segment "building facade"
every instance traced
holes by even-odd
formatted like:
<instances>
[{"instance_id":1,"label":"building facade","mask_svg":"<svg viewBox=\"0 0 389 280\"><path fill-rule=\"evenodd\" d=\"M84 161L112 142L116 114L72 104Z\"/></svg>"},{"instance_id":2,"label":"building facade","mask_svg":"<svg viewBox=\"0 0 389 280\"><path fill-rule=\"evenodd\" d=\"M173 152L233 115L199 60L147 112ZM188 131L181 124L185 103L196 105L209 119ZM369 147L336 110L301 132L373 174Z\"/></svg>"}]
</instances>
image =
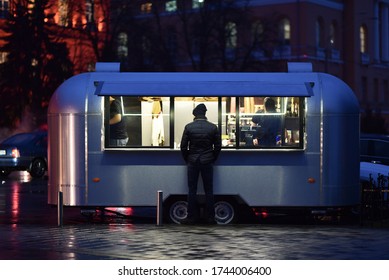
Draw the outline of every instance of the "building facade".
<instances>
[{"instance_id":1,"label":"building facade","mask_svg":"<svg viewBox=\"0 0 389 280\"><path fill-rule=\"evenodd\" d=\"M83 0L50 0L46 10L47 22L57 35L56 40L64 41L68 46L75 73L93 70L96 61L120 61L124 71L214 71L221 72L242 71L261 72L286 71L286 61L312 62L314 71L332 74L342 79L353 89L360 103L362 116L384 117L389 127L389 0L172 0ZM3 39L5 35L1 28L6 23L8 14L13 12L16 3L21 2L31 5L36 1L18 0L0 0L0 44L4 44ZM0 53L0 63L6 59L6 53Z\"/></svg>"},{"instance_id":2,"label":"building facade","mask_svg":"<svg viewBox=\"0 0 389 280\"><path fill-rule=\"evenodd\" d=\"M118 59L129 66L129 70L168 71L285 71L286 61L312 62L314 71L332 74L344 80L353 90L357 96L361 107L362 118L372 113L374 117L383 117L389 122L389 0L240 0L232 1L208 0L187 0L169 1L135 0L121 7L127 16L126 24L121 26L116 37L116 54ZM118 18L117 9L112 9L112 18ZM123 2L111 0L112 7Z\"/></svg>"},{"instance_id":3,"label":"building facade","mask_svg":"<svg viewBox=\"0 0 389 280\"><path fill-rule=\"evenodd\" d=\"M51 34L56 34L53 39L58 42L65 42L69 50L70 58L74 65L74 70L75 74L82 72L93 70L96 61L100 59L101 55L102 45L107 34L108 21L109 15L109 0L103 0L99 1L91 0L85 0L81 1L73 0L48 0L44 10L46 27L50 29ZM18 5L31 9L36 5L42 5L46 1L24 0L0 0L0 45L4 45L4 39L7 35L3 29L9 19L9 16L15 13L15 10ZM8 54L3 52L0 55L0 63L4 62Z\"/></svg>"}]
</instances>

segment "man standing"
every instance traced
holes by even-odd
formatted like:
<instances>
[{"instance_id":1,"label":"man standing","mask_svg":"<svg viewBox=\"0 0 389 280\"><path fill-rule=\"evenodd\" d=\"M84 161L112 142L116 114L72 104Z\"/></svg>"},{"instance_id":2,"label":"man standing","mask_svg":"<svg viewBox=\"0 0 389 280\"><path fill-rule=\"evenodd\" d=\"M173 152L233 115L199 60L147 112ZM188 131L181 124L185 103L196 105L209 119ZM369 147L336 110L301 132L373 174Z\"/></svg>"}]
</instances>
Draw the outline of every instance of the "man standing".
<instances>
[{"instance_id":1,"label":"man standing","mask_svg":"<svg viewBox=\"0 0 389 280\"><path fill-rule=\"evenodd\" d=\"M210 224L216 224L215 219L213 189L213 164L217 159L221 149L221 141L218 127L214 124L208 121L205 115L207 110L206 106L204 104L200 104L193 109L194 121L186 125L182 137L180 146L182 154L188 166L187 171L189 192L188 193L188 214L186 219L181 223L186 224L195 224L199 219L197 203L197 186L199 175L201 172L206 200L206 222Z\"/></svg>"}]
</instances>

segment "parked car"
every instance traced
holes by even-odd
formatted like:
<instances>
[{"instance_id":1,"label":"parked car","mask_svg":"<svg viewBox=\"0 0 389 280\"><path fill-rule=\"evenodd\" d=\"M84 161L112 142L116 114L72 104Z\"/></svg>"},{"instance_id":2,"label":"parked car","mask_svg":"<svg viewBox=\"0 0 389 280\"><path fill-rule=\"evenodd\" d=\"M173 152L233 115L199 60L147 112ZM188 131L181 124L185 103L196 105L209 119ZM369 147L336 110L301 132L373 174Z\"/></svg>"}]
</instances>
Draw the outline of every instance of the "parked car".
<instances>
[{"instance_id":1,"label":"parked car","mask_svg":"<svg viewBox=\"0 0 389 280\"><path fill-rule=\"evenodd\" d=\"M360 138L360 162L368 162L389 165L389 135L367 134L362 134Z\"/></svg>"},{"instance_id":2,"label":"parked car","mask_svg":"<svg viewBox=\"0 0 389 280\"><path fill-rule=\"evenodd\" d=\"M47 169L47 131L39 131L41 132L26 133L22 133L14 135L4 140L0 145L0 176L5 177L9 175L13 171L28 171L32 177L38 178L43 177Z\"/></svg>"}]
</instances>

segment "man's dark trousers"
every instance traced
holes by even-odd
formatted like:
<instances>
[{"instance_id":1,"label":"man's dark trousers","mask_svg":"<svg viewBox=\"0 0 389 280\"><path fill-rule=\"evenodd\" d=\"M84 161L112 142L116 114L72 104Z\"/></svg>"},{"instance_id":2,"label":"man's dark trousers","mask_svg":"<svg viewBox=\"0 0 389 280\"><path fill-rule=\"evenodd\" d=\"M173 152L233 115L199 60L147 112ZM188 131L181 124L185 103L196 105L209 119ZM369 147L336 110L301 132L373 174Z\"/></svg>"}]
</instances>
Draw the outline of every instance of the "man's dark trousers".
<instances>
[{"instance_id":1,"label":"man's dark trousers","mask_svg":"<svg viewBox=\"0 0 389 280\"><path fill-rule=\"evenodd\" d=\"M189 188L188 197L188 219L193 220L198 220L199 214L197 203L197 190L198 180L200 173L202 178L206 200L205 216L207 220L214 220L215 213L214 210L213 184L213 163L203 164L197 162L195 163L188 163L188 184Z\"/></svg>"}]
</instances>

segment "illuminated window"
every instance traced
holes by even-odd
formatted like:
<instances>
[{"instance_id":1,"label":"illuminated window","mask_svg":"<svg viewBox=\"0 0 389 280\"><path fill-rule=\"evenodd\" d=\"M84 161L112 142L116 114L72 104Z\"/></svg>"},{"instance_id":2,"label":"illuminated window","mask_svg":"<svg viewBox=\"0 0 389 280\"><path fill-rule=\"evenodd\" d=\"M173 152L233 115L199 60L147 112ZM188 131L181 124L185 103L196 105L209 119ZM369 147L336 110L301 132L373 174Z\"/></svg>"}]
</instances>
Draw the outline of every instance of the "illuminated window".
<instances>
[{"instance_id":1,"label":"illuminated window","mask_svg":"<svg viewBox=\"0 0 389 280\"><path fill-rule=\"evenodd\" d=\"M222 107L222 146L227 147L254 148L276 148L289 147L302 148L302 140L300 136L303 134L302 123L304 103L302 98L294 97L230 97L223 98Z\"/></svg>"},{"instance_id":2,"label":"illuminated window","mask_svg":"<svg viewBox=\"0 0 389 280\"><path fill-rule=\"evenodd\" d=\"M35 6L35 0L30 0L29 2L28 0L28 5L27 6L29 11L31 11Z\"/></svg>"},{"instance_id":3,"label":"illuminated window","mask_svg":"<svg viewBox=\"0 0 389 280\"><path fill-rule=\"evenodd\" d=\"M169 125L170 121L170 97L144 97L122 96L116 96L115 99L119 101L121 106L122 118L120 119L124 122L124 126L129 136L127 147L169 147L170 143ZM109 144L109 139L112 127L109 124L109 119L111 116L111 106L109 101L109 97L106 97L105 103L106 109L105 119L106 129L106 147L114 147Z\"/></svg>"},{"instance_id":4,"label":"illuminated window","mask_svg":"<svg viewBox=\"0 0 389 280\"><path fill-rule=\"evenodd\" d=\"M128 36L126 33L122 32L118 35L117 43L118 47L117 52L118 57L121 59L128 57Z\"/></svg>"},{"instance_id":5,"label":"illuminated window","mask_svg":"<svg viewBox=\"0 0 389 280\"><path fill-rule=\"evenodd\" d=\"M178 146L181 141L182 135L185 125L193 121L194 117L192 113L194 108L198 105L202 103L207 107L206 116L208 121L218 125L218 97L176 97L174 100L174 114L175 118L174 129L174 147Z\"/></svg>"},{"instance_id":6,"label":"illuminated window","mask_svg":"<svg viewBox=\"0 0 389 280\"><path fill-rule=\"evenodd\" d=\"M168 12L173 12L177 10L177 3L175 0L173 1L167 1L165 4L165 10Z\"/></svg>"},{"instance_id":7,"label":"illuminated window","mask_svg":"<svg viewBox=\"0 0 389 280\"><path fill-rule=\"evenodd\" d=\"M366 26L360 26L360 52L363 53L367 53L367 47L368 49L367 42L367 30Z\"/></svg>"},{"instance_id":8,"label":"illuminated window","mask_svg":"<svg viewBox=\"0 0 389 280\"><path fill-rule=\"evenodd\" d=\"M235 49L237 46L237 30L236 23L232 22L228 22L226 25L225 30L226 44L226 48L229 49Z\"/></svg>"},{"instance_id":9,"label":"illuminated window","mask_svg":"<svg viewBox=\"0 0 389 280\"><path fill-rule=\"evenodd\" d=\"M114 96L119 102L129 141L126 148L162 148L179 149L180 144L185 125L193 121L193 109L202 102L207 108L206 119L218 126L220 131L223 149L303 149L303 142L305 109L305 98L299 97L252 97L248 96L224 97L164 97L152 96L148 97L128 96ZM111 108L109 96L105 96L105 143L107 148L114 147L109 145L110 131L109 120L111 116Z\"/></svg>"},{"instance_id":10,"label":"illuminated window","mask_svg":"<svg viewBox=\"0 0 389 280\"><path fill-rule=\"evenodd\" d=\"M8 53L6 52L0 52L0 64L2 64L6 62L7 61L7 57Z\"/></svg>"},{"instance_id":11,"label":"illuminated window","mask_svg":"<svg viewBox=\"0 0 389 280\"><path fill-rule=\"evenodd\" d=\"M68 26L69 20L68 9L68 5L67 0L59 0L59 5L58 9L59 15L59 20L58 24L61 26Z\"/></svg>"},{"instance_id":12,"label":"illuminated window","mask_svg":"<svg viewBox=\"0 0 389 280\"><path fill-rule=\"evenodd\" d=\"M141 12L146 14L147 13L151 13L152 11L152 3L148 2L147 3L143 3L141 6Z\"/></svg>"},{"instance_id":13,"label":"illuminated window","mask_svg":"<svg viewBox=\"0 0 389 280\"><path fill-rule=\"evenodd\" d=\"M280 36L281 41L285 44L289 44L290 43L291 33L291 28L289 19L285 19L287 18L281 20L279 28Z\"/></svg>"},{"instance_id":14,"label":"illuminated window","mask_svg":"<svg viewBox=\"0 0 389 280\"><path fill-rule=\"evenodd\" d=\"M193 9L197 9L203 7L204 5L205 0L192 0L192 7Z\"/></svg>"},{"instance_id":15,"label":"illuminated window","mask_svg":"<svg viewBox=\"0 0 389 280\"><path fill-rule=\"evenodd\" d=\"M9 12L9 0L0 0L0 18L3 18L7 17L7 16Z\"/></svg>"},{"instance_id":16,"label":"illuminated window","mask_svg":"<svg viewBox=\"0 0 389 280\"><path fill-rule=\"evenodd\" d=\"M93 5L92 1L94 0L87 0L85 4L85 12L87 23L95 22L94 21L94 17L93 19L94 14L93 9Z\"/></svg>"}]
</instances>

